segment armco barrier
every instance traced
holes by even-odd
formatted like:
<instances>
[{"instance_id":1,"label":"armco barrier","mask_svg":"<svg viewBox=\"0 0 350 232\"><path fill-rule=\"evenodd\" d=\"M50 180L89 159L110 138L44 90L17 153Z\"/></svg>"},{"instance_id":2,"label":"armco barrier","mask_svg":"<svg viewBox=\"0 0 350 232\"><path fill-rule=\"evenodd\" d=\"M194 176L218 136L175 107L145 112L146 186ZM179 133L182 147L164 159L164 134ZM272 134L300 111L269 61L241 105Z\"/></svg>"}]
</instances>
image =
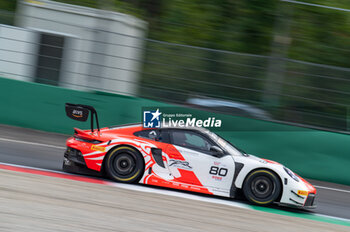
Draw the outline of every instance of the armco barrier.
<instances>
[{"instance_id":1,"label":"armco barrier","mask_svg":"<svg viewBox=\"0 0 350 232\"><path fill-rule=\"evenodd\" d=\"M213 116L222 120L225 131L217 132L239 147L243 148L246 152L282 163L304 177L350 185L350 136L348 135L309 129L262 121L227 115L217 114L196 110L204 117ZM98 112L101 126L115 125L134 122L140 122L142 113L142 107L151 106L165 107L167 104L145 99L109 94L76 91L57 87L0 78L0 105L1 109L0 118L0 123L60 133L71 134L74 127L88 128L89 124L74 121L66 117L63 103L68 102L93 105ZM195 111L186 108L185 111Z\"/></svg>"}]
</instances>

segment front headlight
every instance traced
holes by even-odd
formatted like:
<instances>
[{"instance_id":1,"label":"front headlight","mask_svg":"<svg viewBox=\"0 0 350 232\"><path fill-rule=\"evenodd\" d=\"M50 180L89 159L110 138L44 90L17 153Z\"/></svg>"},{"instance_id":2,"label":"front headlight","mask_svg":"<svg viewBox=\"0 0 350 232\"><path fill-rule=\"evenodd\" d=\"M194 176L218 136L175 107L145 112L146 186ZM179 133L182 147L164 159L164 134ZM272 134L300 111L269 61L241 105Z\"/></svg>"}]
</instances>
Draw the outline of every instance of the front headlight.
<instances>
[{"instance_id":1,"label":"front headlight","mask_svg":"<svg viewBox=\"0 0 350 232\"><path fill-rule=\"evenodd\" d=\"M287 174L293 179L298 182L299 182L299 178L289 169L285 167L283 167Z\"/></svg>"}]
</instances>

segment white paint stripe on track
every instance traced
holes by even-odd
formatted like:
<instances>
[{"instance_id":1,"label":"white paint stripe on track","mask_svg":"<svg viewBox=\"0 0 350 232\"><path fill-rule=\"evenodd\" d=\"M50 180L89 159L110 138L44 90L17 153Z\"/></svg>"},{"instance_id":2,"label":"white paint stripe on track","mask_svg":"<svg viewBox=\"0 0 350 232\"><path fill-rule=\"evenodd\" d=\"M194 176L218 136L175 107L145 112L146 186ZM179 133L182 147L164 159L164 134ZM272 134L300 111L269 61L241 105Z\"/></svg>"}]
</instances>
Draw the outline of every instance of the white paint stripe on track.
<instances>
[{"instance_id":1,"label":"white paint stripe on track","mask_svg":"<svg viewBox=\"0 0 350 232\"><path fill-rule=\"evenodd\" d=\"M330 218L330 219L334 219L343 221L350 222L350 219L333 216L327 215L326 214L312 213L312 215L323 217Z\"/></svg>"},{"instance_id":2,"label":"white paint stripe on track","mask_svg":"<svg viewBox=\"0 0 350 232\"><path fill-rule=\"evenodd\" d=\"M255 210L247 204L243 203L235 202L228 199L227 200L214 198L202 196L194 195L190 193L175 192L170 189L169 190L165 189L155 189L148 186L137 185L118 183L106 180L105 184L113 187L142 192L153 193L164 195L171 196L188 199L199 201L224 205L246 209ZM46 169L27 166L21 165L12 164L0 162L0 164L17 167L36 170L44 171L48 172L57 173L73 176L82 176L82 175L67 173L62 171L58 171ZM320 217L336 219L342 221L350 221L349 219L320 214L315 213L311 213L311 215L320 216Z\"/></svg>"},{"instance_id":3,"label":"white paint stripe on track","mask_svg":"<svg viewBox=\"0 0 350 232\"><path fill-rule=\"evenodd\" d=\"M333 188L327 187L315 185L312 185L317 188L329 190L334 191L342 192L346 193L350 193L350 191L348 190Z\"/></svg>"},{"instance_id":4,"label":"white paint stripe on track","mask_svg":"<svg viewBox=\"0 0 350 232\"><path fill-rule=\"evenodd\" d=\"M33 145L45 147L55 148L56 149L65 149L65 147L52 145L39 143L31 142L24 141L20 140L9 139L5 138L0 138L0 141L11 142L15 143L19 143Z\"/></svg>"},{"instance_id":5,"label":"white paint stripe on track","mask_svg":"<svg viewBox=\"0 0 350 232\"><path fill-rule=\"evenodd\" d=\"M128 184L112 183L113 186L120 188L137 191L149 193L155 193L163 195L172 196L181 198L194 200L199 201L224 205L231 206L239 208L250 209L249 205L242 203L232 201L229 199L224 199L226 200L213 198L209 194L208 197L195 195L188 193L177 192L172 190L160 189L155 189L150 186L146 187L141 185L132 185Z\"/></svg>"},{"instance_id":6,"label":"white paint stripe on track","mask_svg":"<svg viewBox=\"0 0 350 232\"><path fill-rule=\"evenodd\" d=\"M113 182L105 179L106 185L107 185L119 188L136 191L150 193L155 193L163 195L172 196L205 202L215 203L225 205L241 208L250 209L248 205L243 203L235 202L228 200L217 199L203 196L199 196L189 193L177 192L170 189L169 190L165 189L156 189L151 186L135 185L120 183ZM13 164L0 162L0 164L5 165L22 168L48 172L63 174L70 176L83 176L78 174L73 174L61 171L52 170L22 165ZM92 177L86 177L89 178L94 178Z\"/></svg>"}]
</instances>

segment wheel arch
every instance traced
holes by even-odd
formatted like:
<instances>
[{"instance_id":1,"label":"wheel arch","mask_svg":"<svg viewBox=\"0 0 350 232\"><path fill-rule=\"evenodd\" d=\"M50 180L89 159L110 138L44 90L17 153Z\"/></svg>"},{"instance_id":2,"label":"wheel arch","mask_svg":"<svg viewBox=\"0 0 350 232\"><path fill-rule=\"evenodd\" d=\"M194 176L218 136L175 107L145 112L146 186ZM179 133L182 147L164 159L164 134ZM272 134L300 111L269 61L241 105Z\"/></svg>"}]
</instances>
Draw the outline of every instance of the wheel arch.
<instances>
[{"instance_id":1,"label":"wheel arch","mask_svg":"<svg viewBox=\"0 0 350 232\"><path fill-rule=\"evenodd\" d=\"M259 168L255 168L249 171L244 178L241 188L242 190L246 182L248 176L252 173L258 170L264 170L269 171L276 175L277 176L280 183L281 189L281 190L278 197L277 197L276 201L280 201L281 198L283 194L284 189L283 182L281 177L277 172L272 169L267 168L263 167L257 167Z\"/></svg>"},{"instance_id":2,"label":"wheel arch","mask_svg":"<svg viewBox=\"0 0 350 232\"><path fill-rule=\"evenodd\" d=\"M139 149L136 147L129 144L118 144L114 146L110 149L109 150L105 155L103 159L101 167L101 171L104 177L105 175L106 177L106 172L105 167L106 159L111 152L115 149L119 147L129 147L135 150L143 159L142 158L143 162L143 173L144 171L145 165L145 161L143 156Z\"/></svg>"}]
</instances>

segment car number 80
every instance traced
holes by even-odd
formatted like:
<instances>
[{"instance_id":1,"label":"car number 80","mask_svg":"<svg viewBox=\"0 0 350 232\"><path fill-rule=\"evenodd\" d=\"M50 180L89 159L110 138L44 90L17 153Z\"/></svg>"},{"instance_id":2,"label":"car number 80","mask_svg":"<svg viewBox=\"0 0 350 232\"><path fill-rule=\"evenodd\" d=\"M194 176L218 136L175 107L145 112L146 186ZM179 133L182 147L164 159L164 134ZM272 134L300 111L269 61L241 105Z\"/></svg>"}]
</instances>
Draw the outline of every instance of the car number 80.
<instances>
[{"instance_id":1,"label":"car number 80","mask_svg":"<svg viewBox=\"0 0 350 232\"><path fill-rule=\"evenodd\" d=\"M220 168L216 166L211 166L210 169L209 174L214 175L216 175L223 176L223 177L227 175L228 169L224 168Z\"/></svg>"}]
</instances>

